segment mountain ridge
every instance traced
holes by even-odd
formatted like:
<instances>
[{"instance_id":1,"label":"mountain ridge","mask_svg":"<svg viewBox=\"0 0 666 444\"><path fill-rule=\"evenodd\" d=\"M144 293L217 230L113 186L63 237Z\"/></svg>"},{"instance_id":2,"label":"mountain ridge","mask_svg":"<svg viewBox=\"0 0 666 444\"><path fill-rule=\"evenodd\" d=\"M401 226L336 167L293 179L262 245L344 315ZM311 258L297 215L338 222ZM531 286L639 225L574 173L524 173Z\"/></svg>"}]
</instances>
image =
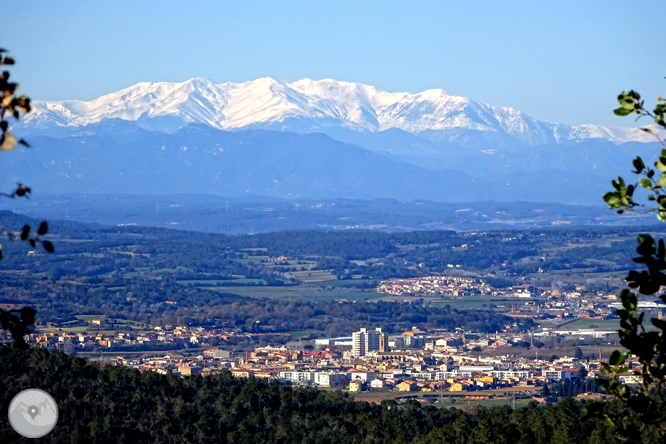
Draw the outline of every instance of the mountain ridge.
<instances>
[{"instance_id":1,"label":"mountain ridge","mask_svg":"<svg viewBox=\"0 0 666 444\"><path fill-rule=\"evenodd\" d=\"M489 105L449 93L442 89L431 89L417 93L388 92L366 84L327 79L321 80L303 79L286 83L267 77L240 83L218 83L198 77L180 83L162 82L143 82L89 101L70 100L58 102L33 101L34 111L16 126L26 129L55 131L64 128L77 128L111 119L135 121L144 129L170 133L192 123L202 123L222 130L257 129L281 130L305 133L339 129L374 133L396 129L431 140L456 140L462 132L484 135L486 139L504 138L530 146L575 143L591 139L602 139L617 145L631 141L654 142L652 136L634 128L613 128L590 124L573 126L542 122L516 109Z\"/></svg>"}]
</instances>

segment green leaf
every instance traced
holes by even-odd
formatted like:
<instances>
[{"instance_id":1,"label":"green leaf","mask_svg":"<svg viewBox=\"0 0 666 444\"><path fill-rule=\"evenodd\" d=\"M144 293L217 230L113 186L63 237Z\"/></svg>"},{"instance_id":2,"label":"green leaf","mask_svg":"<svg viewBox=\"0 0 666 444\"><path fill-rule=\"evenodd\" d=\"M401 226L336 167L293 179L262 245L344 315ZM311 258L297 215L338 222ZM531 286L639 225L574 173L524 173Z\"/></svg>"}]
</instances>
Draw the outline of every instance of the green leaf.
<instances>
[{"instance_id":1,"label":"green leaf","mask_svg":"<svg viewBox=\"0 0 666 444\"><path fill-rule=\"evenodd\" d=\"M641 157L637 157L633 160L633 164L636 170L635 171L636 174L640 174L645 168L645 166L643 160L642 161Z\"/></svg>"},{"instance_id":2,"label":"green leaf","mask_svg":"<svg viewBox=\"0 0 666 444\"><path fill-rule=\"evenodd\" d=\"M614 366L618 364L619 358L621 353L617 350L616 350L614 351L613 351L609 359L609 364Z\"/></svg>"},{"instance_id":3,"label":"green leaf","mask_svg":"<svg viewBox=\"0 0 666 444\"><path fill-rule=\"evenodd\" d=\"M636 295L632 292L624 288L620 294L622 305L626 310L631 311L635 311L637 307L637 303L638 303Z\"/></svg>"},{"instance_id":4,"label":"green leaf","mask_svg":"<svg viewBox=\"0 0 666 444\"><path fill-rule=\"evenodd\" d=\"M618 177L618 179L611 182L613 187L620 193L619 196L621 197L626 195L626 185L624 180L622 177ZM666 164L666 160L664 163Z\"/></svg>"},{"instance_id":5,"label":"green leaf","mask_svg":"<svg viewBox=\"0 0 666 444\"><path fill-rule=\"evenodd\" d=\"M627 310L623 309L619 309L615 311L615 314L621 318L621 319L625 319L629 317L629 313Z\"/></svg>"},{"instance_id":6,"label":"green leaf","mask_svg":"<svg viewBox=\"0 0 666 444\"><path fill-rule=\"evenodd\" d=\"M622 205L621 199L618 192L608 192L603 196L603 200L607 203L610 209L620 208Z\"/></svg>"},{"instance_id":7,"label":"green leaf","mask_svg":"<svg viewBox=\"0 0 666 444\"><path fill-rule=\"evenodd\" d=\"M662 174L660 178L659 178L657 182L659 186L666 187L666 173L664 174Z\"/></svg>"},{"instance_id":8,"label":"green leaf","mask_svg":"<svg viewBox=\"0 0 666 444\"><path fill-rule=\"evenodd\" d=\"M645 256L653 255L656 251L656 245L654 239L650 235L646 234L639 234L637 237L638 244L637 251L640 255Z\"/></svg>"},{"instance_id":9,"label":"green leaf","mask_svg":"<svg viewBox=\"0 0 666 444\"><path fill-rule=\"evenodd\" d=\"M639 181L639 183L642 187L647 189L652 190L652 185L650 180L646 178L641 178Z\"/></svg>"},{"instance_id":10,"label":"green leaf","mask_svg":"<svg viewBox=\"0 0 666 444\"><path fill-rule=\"evenodd\" d=\"M632 113L633 111L633 107L630 109L628 109L623 106L614 110L615 115L622 116L626 116Z\"/></svg>"}]
</instances>

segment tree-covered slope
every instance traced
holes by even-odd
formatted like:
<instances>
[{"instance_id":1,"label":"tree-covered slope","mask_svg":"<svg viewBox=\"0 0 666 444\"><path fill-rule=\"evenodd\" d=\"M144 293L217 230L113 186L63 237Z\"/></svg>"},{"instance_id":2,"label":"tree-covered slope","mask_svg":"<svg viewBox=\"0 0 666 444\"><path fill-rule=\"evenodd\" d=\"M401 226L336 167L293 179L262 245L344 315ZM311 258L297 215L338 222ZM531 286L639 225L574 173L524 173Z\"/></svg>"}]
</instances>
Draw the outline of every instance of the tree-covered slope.
<instances>
[{"instance_id":1,"label":"tree-covered slope","mask_svg":"<svg viewBox=\"0 0 666 444\"><path fill-rule=\"evenodd\" d=\"M57 352L50 353L44 349L19 350L13 347L0 347L0 410L5 412L14 395L27 388L40 388L50 393L57 401L60 411L58 425L40 442L61 443L184 443L449 443L617 443L613 434L600 423L592 423L581 419L581 405L569 399L555 405L530 407L513 411L507 407L479 410L473 413L422 406L414 400L400 406L391 401L378 405L352 401L340 392L300 389L269 384L256 380L234 379L229 373L203 378L198 376L182 378L150 372L143 373L124 367L102 366ZM13 432L3 414L0 430L3 442L29 442ZM647 428L642 439L644 443L662 442L663 434Z\"/></svg>"}]
</instances>

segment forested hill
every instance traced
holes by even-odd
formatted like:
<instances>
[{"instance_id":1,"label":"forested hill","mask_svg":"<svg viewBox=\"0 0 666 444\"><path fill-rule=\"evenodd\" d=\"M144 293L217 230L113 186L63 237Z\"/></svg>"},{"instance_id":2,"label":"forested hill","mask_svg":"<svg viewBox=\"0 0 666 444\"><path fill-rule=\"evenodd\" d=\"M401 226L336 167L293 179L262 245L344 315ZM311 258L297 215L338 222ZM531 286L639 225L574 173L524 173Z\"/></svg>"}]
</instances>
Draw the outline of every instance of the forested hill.
<instances>
[{"instance_id":1,"label":"forested hill","mask_svg":"<svg viewBox=\"0 0 666 444\"><path fill-rule=\"evenodd\" d=\"M142 372L124 367L102 366L57 352L34 348L26 351L4 345L0 350L0 411L6 412L13 396L26 388L39 388L51 393L60 408L58 423L53 431L39 442L48 443L284 443L461 443L472 444L507 443L587 443L612 444L620 441L605 425L581 420L581 405L569 399L555 405L539 406L533 404L526 408L512 411L509 407L483 408L471 413L420 405L414 400L398 406L393 400L379 405L352 401L343 393L274 385L254 380L235 379L228 373L203 378L199 376L181 378L149 372ZM33 442L15 434L3 414L0 429L3 443ZM663 442L664 433L646 427L641 441L647 444Z\"/></svg>"},{"instance_id":2,"label":"forested hill","mask_svg":"<svg viewBox=\"0 0 666 444\"><path fill-rule=\"evenodd\" d=\"M38 309L38 323L70 321L77 315L99 315L156 325L190 324L255 331L259 320L263 331L316 330L318 335L346 335L366 324L392 332L413 327L453 329L457 327L486 332L500 331L514 323L487 307L475 311L428 304L413 297L407 302L369 302L382 296L373 291L380 280L447 274L482 277L496 287L527 284L522 277L533 275L535 286L574 290L574 284L561 282L568 272L580 274L621 273L633 268L632 254L635 232L622 228L600 227L486 231L482 232L426 231L387 233L354 230L281 232L234 236L144 227L122 227L49 220L49 236L56 248L55 254L45 254L40 248L30 253L23 242L5 242L0 267L0 281L5 302L30 305ZM0 210L0 222L11 230L20 230L24 224L37 227L40 221ZM615 292L608 279L586 280L589 291ZM529 330L532 320L516 320L515 331Z\"/></svg>"}]
</instances>

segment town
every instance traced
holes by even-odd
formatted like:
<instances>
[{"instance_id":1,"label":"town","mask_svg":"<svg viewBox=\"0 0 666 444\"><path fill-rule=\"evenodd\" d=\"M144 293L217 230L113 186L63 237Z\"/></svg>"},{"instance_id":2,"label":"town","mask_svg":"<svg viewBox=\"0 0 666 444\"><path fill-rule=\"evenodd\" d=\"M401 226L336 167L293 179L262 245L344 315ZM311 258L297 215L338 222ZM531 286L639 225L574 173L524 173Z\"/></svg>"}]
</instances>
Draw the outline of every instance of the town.
<instances>
[{"instance_id":1,"label":"town","mask_svg":"<svg viewBox=\"0 0 666 444\"><path fill-rule=\"evenodd\" d=\"M250 332L201 326L144 325L103 316L79 316L75 321L51 322L25 337L29 344L87 356L94 360L165 374L209 376L226 371L239 378L258 378L293 385L344 390L353 393L356 398L378 402L385 399L406 399L415 396L423 402L462 399L486 399L503 398L533 399L543 402L556 401L563 393L549 393L553 384L572 387L572 380L578 384L565 394L584 397L601 396L593 380L601 372L601 364L618 344L617 330L619 323L613 311L621 307L613 294L587 291L584 284L563 292L526 285L495 289L480 278L451 276L425 276L420 278L384 280L378 284L376 292L411 299L441 300L445 303L489 301L494 309L511 318L530 318L538 322L530 332L517 332L509 322L502 331L483 333L457 328L453 331L413 327L406 331L390 333L369 325L347 337L295 339L290 333L263 331ZM658 319L664 318L663 304L643 300L639 306ZM621 378L628 384L639 382L635 376L627 375ZM5 332L4 342L12 339Z\"/></svg>"},{"instance_id":2,"label":"town","mask_svg":"<svg viewBox=\"0 0 666 444\"><path fill-rule=\"evenodd\" d=\"M384 399L406 399L415 395L424 402L435 402L442 399L491 399L509 396L520 399L534 399L540 402L557 401L559 396L549 393L548 386L557 383L572 386L571 381L579 381L576 395L583 397L601 396L592 381L600 373L603 347L605 355L617 338L616 331L583 331L567 332L550 329L525 335L506 332L483 334L469 332L423 331L416 327L398 334L387 334L380 328L362 328L349 337L323 338L305 342L293 340L286 334L262 334L223 332L180 326L168 330L158 327L154 331L137 334L120 332L115 335L57 332L28 335L28 342L43 347L74 353L93 349L122 350L121 345L164 344L170 348L183 347L163 353L117 353L91 354L92 359L147 371L184 376L196 375L207 376L226 371L239 378L257 378L276 381L285 384L346 390L360 399L379 402ZM244 351L233 351L217 345L241 338L255 340L259 337L284 344L260 346ZM544 345L549 342L563 347L572 346L574 351L570 356L547 355ZM598 352L583 354L582 344L598 344ZM639 382L633 376L622 376L625 383ZM90 319L92 325L103 324L99 319Z\"/></svg>"}]
</instances>

